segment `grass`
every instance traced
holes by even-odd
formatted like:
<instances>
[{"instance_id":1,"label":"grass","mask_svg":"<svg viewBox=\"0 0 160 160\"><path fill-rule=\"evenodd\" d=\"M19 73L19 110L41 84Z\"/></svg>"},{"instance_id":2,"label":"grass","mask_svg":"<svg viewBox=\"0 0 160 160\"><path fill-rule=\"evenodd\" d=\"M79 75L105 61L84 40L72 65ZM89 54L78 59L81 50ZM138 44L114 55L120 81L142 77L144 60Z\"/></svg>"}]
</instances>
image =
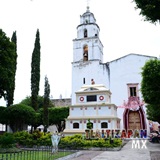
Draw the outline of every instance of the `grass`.
<instances>
[{"instance_id":1,"label":"grass","mask_svg":"<svg viewBox=\"0 0 160 160\"><path fill-rule=\"evenodd\" d=\"M8 153L0 154L0 160L52 160L60 158L68 155L74 153L72 152L59 152L52 154L51 152L47 151L21 151L23 152L15 153Z\"/></svg>"}]
</instances>

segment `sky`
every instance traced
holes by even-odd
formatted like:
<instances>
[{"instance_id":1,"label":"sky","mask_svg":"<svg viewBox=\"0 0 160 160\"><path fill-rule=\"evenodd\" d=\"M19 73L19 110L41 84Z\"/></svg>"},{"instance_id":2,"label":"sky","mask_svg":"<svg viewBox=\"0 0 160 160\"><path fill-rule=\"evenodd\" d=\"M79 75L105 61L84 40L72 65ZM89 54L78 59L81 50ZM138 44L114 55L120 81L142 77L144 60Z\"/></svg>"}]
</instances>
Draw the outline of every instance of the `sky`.
<instances>
[{"instance_id":1,"label":"sky","mask_svg":"<svg viewBox=\"0 0 160 160\"><path fill-rule=\"evenodd\" d=\"M41 55L41 75L39 95L44 95L44 78L46 74L49 81L51 91L50 96L54 99L59 98L61 94L63 98L71 98L71 63L73 60L73 44L72 40L76 38L77 32L76 28L80 23L80 15L86 12L87 0L19 0L0 0L0 28L5 32L8 37L12 38L13 31L17 31L17 52L18 56L17 61L16 84L14 99L14 104L18 103L26 97L31 95L31 58L34 47L35 38L37 29L39 29L40 33ZM100 39L104 47L103 51L104 55L104 62L108 62L131 53L160 57L160 25L151 24L150 22L144 21L144 18L139 14L140 10L135 10L135 3L130 0L112 0L108 1L104 0L90 0L89 3L90 11L94 14L96 21L100 28ZM0 102L0 106L6 104L1 98Z\"/></svg>"}]
</instances>

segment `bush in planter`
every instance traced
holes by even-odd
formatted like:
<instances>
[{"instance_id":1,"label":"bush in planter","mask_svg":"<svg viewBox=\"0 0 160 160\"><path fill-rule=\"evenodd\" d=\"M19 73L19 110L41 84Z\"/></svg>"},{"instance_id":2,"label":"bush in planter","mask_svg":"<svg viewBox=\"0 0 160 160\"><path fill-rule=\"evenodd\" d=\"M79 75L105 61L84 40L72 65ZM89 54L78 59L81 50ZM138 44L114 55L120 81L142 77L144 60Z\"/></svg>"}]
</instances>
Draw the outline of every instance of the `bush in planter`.
<instances>
[{"instance_id":1,"label":"bush in planter","mask_svg":"<svg viewBox=\"0 0 160 160\"><path fill-rule=\"evenodd\" d=\"M33 147L34 145L39 146L49 146L53 145L51 143L51 135L50 133L44 134L43 132L35 131L34 130L33 134L31 134L25 131L20 131L22 132L15 132L14 134L15 140L18 144L22 146Z\"/></svg>"},{"instance_id":2,"label":"bush in planter","mask_svg":"<svg viewBox=\"0 0 160 160\"><path fill-rule=\"evenodd\" d=\"M33 138L32 134L27 133L29 132L23 131L19 131L21 132L16 132L13 134L15 138L15 140L19 145L26 146L32 146L33 144Z\"/></svg>"},{"instance_id":3,"label":"bush in planter","mask_svg":"<svg viewBox=\"0 0 160 160\"><path fill-rule=\"evenodd\" d=\"M46 134L42 133L41 137L37 139L37 145L42 146L51 146L52 145L51 138L51 134L49 133L44 133Z\"/></svg>"},{"instance_id":4,"label":"bush in planter","mask_svg":"<svg viewBox=\"0 0 160 160\"><path fill-rule=\"evenodd\" d=\"M3 148L13 148L11 147L15 146L15 139L12 133L4 133L4 134L0 136L0 147Z\"/></svg>"},{"instance_id":5,"label":"bush in planter","mask_svg":"<svg viewBox=\"0 0 160 160\"><path fill-rule=\"evenodd\" d=\"M59 148L74 149L79 149L83 147L84 146L83 141L82 135L75 134L77 135L69 136L68 136L61 138L59 145Z\"/></svg>"},{"instance_id":6,"label":"bush in planter","mask_svg":"<svg viewBox=\"0 0 160 160\"><path fill-rule=\"evenodd\" d=\"M113 143L111 145L110 142L111 141L107 140L103 139L103 138L95 140L83 140L82 136L80 135L75 135L71 136L67 136L63 138L61 138L59 146L59 148L75 149L85 148L98 147L102 148L103 147L109 148L118 147L122 145L122 143L121 139L114 139Z\"/></svg>"},{"instance_id":7,"label":"bush in planter","mask_svg":"<svg viewBox=\"0 0 160 160\"><path fill-rule=\"evenodd\" d=\"M122 140L120 139L115 138L112 145L114 147L118 147L122 145Z\"/></svg>"},{"instance_id":8,"label":"bush in planter","mask_svg":"<svg viewBox=\"0 0 160 160\"><path fill-rule=\"evenodd\" d=\"M105 140L104 139L100 139L98 140L93 140L92 143L92 147L104 147Z\"/></svg>"}]
</instances>

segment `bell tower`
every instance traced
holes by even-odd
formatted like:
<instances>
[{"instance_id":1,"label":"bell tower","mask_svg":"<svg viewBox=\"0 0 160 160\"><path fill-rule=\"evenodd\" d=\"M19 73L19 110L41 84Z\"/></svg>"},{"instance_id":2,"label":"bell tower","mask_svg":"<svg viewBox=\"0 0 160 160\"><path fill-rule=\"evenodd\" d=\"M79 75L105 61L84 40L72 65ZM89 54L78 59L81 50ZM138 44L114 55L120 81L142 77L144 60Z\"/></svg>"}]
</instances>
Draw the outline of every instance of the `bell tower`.
<instances>
[{"instance_id":1,"label":"bell tower","mask_svg":"<svg viewBox=\"0 0 160 160\"><path fill-rule=\"evenodd\" d=\"M90 12L89 7L87 7L87 9L85 13L81 16L80 17L80 23L77 27L77 38L73 40L73 62L86 61L98 60L101 62L103 62L103 46L99 38L99 33L100 29L98 25L96 24L96 20L93 13Z\"/></svg>"},{"instance_id":2,"label":"bell tower","mask_svg":"<svg viewBox=\"0 0 160 160\"><path fill-rule=\"evenodd\" d=\"M73 41L73 52L72 73L72 105L75 104L76 100L75 92L84 85L92 84L91 83L91 79L94 79L95 83L98 84L103 84L108 87L108 81L107 76L108 68L106 64L103 64L103 46L100 40L99 35L100 29L97 23L93 13L91 13L89 8L87 5L87 9L86 12L81 15L80 18L80 23L77 27L77 36Z\"/></svg>"}]
</instances>

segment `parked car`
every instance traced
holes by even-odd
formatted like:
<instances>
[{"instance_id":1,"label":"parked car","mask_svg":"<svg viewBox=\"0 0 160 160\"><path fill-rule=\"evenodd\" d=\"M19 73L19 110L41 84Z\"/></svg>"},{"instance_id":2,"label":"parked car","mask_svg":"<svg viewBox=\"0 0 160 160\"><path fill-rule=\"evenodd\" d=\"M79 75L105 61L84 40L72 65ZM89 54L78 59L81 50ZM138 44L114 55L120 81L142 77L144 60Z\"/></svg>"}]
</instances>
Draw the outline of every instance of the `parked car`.
<instances>
[{"instance_id":1,"label":"parked car","mask_svg":"<svg viewBox=\"0 0 160 160\"><path fill-rule=\"evenodd\" d=\"M151 132L149 136L150 140L150 142L156 143L160 143L160 133L158 131L154 130L152 131Z\"/></svg>"}]
</instances>

